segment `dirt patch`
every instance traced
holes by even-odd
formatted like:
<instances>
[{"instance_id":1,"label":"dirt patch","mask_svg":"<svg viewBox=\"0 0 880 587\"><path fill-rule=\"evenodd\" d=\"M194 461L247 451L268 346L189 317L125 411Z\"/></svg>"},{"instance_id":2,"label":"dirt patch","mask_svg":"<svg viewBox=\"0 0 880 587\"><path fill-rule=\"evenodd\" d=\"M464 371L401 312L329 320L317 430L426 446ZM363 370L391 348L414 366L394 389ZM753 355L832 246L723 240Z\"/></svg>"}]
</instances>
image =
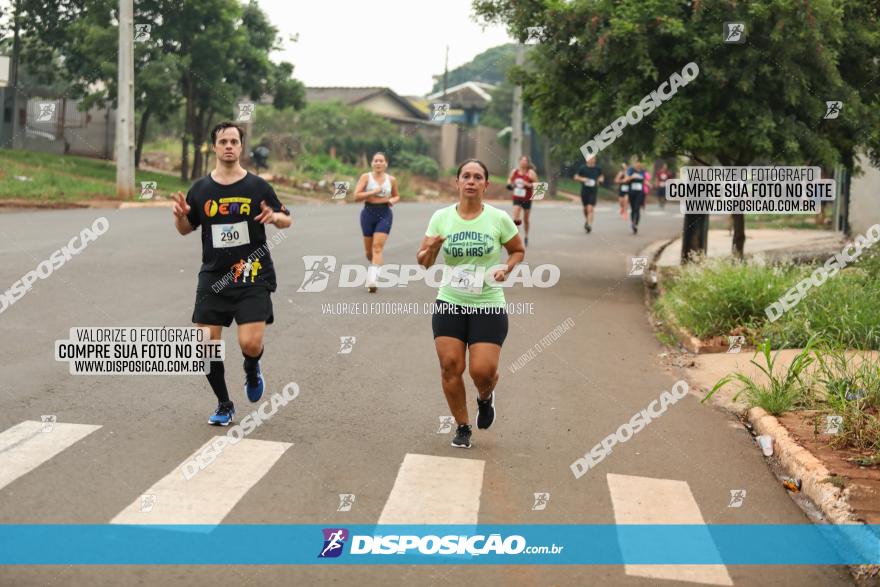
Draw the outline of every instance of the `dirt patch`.
<instances>
[{"instance_id":1,"label":"dirt patch","mask_svg":"<svg viewBox=\"0 0 880 587\"><path fill-rule=\"evenodd\" d=\"M870 458L870 453L846 448L832 448L833 435L822 433L824 418L820 413L804 411L786 414L777 418L797 442L820 460L835 479L829 479L829 483L841 483L848 491L848 503L862 520L869 524L880 524L880 465L865 466L859 465L858 461Z\"/></svg>"},{"instance_id":2,"label":"dirt patch","mask_svg":"<svg viewBox=\"0 0 880 587\"><path fill-rule=\"evenodd\" d=\"M119 208L122 204L129 203L129 201L123 200L117 200L102 198L95 198L95 199L71 201L48 201L21 199L10 199L0 200L0 211L28 209L42 209L53 210L72 209L95 208Z\"/></svg>"},{"instance_id":3,"label":"dirt patch","mask_svg":"<svg viewBox=\"0 0 880 587\"><path fill-rule=\"evenodd\" d=\"M158 170L168 172L180 172L180 162L178 157L173 158L165 152L157 151L152 152L144 152L141 157L141 168L149 167Z\"/></svg>"},{"instance_id":4,"label":"dirt patch","mask_svg":"<svg viewBox=\"0 0 880 587\"><path fill-rule=\"evenodd\" d=\"M83 202L55 201L39 201L24 199L5 199L0 201L0 209L64 209L87 208L89 207L87 203Z\"/></svg>"},{"instance_id":5,"label":"dirt patch","mask_svg":"<svg viewBox=\"0 0 880 587\"><path fill-rule=\"evenodd\" d=\"M420 176L412 176L409 180L410 187L418 196L422 196L431 199L452 200L457 198L458 190L456 186L454 177L446 176L440 178L436 180ZM491 182L484 195L484 199L491 200L509 200L510 194L503 183Z\"/></svg>"}]
</instances>

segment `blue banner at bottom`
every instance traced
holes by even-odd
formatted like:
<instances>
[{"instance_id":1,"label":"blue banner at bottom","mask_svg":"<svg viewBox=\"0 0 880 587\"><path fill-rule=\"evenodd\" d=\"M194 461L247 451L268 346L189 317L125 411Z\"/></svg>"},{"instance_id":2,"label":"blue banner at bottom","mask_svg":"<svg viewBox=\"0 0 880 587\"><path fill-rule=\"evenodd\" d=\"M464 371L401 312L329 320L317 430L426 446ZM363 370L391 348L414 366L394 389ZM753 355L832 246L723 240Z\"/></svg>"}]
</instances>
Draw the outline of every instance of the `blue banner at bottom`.
<instances>
[{"instance_id":1,"label":"blue banner at bottom","mask_svg":"<svg viewBox=\"0 0 880 587\"><path fill-rule=\"evenodd\" d=\"M0 565L212 565L217 564L276 565L328 564L554 564L579 565L666 564L787 565L831 565L880 564L880 525L404 525L65 525L0 525Z\"/></svg>"}]
</instances>

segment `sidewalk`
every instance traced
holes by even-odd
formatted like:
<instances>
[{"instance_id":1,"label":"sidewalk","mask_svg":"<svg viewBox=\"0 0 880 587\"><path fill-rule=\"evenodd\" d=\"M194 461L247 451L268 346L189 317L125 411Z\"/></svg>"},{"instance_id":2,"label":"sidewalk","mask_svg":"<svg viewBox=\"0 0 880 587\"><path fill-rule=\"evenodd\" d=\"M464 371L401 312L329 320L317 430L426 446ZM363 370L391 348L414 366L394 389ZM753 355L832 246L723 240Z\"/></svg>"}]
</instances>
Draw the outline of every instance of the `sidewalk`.
<instances>
[{"instance_id":1,"label":"sidewalk","mask_svg":"<svg viewBox=\"0 0 880 587\"><path fill-rule=\"evenodd\" d=\"M838 248L844 239L843 233L821 230L793 229L754 229L746 231L746 239L744 250L746 256L771 252L777 254L781 253L800 254ZM709 230L707 256L712 259L732 256L732 237L728 230ZM671 267L680 265L681 240L679 236L666 247L656 262L657 267Z\"/></svg>"}]
</instances>

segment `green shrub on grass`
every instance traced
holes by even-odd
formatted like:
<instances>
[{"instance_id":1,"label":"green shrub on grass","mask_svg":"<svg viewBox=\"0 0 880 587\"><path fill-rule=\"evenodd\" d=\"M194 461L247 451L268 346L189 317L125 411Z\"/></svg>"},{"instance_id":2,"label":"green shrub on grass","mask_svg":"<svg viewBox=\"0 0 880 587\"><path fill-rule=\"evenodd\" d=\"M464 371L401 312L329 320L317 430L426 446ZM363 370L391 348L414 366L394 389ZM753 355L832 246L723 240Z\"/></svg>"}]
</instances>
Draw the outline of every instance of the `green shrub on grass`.
<instances>
[{"instance_id":1,"label":"green shrub on grass","mask_svg":"<svg viewBox=\"0 0 880 587\"><path fill-rule=\"evenodd\" d=\"M301 173L309 176L320 177L326 174L353 176L358 177L363 171L356 167L345 163L326 154L322 153L316 154L304 154L296 160L297 167Z\"/></svg>"},{"instance_id":2,"label":"green shrub on grass","mask_svg":"<svg viewBox=\"0 0 880 587\"><path fill-rule=\"evenodd\" d=\"M414 174L424 176L434 180L438 179L441 171L439 166L435 160L430 157L413 153L406 151L400 151L395 158L395 165L400 168L409 170Z\"/></svg>"},{"instance_id":3,"label":"green shrub on grass","mask_svg":"<svg viewBox=\"0 0 880 587\"><path fill-rule=\"evenodd\" d=\"M694 263L680 268L667 284L665 293L659 303L663 310L671 312L679 324L699 338L724 336L736 329L744 327L750 330L757 329L766 318L764 309L799 279L800 269L790 265L772 267L756 264L748 264L725 260L709 260L701 263Z\"/></svg>"}]
</instances>

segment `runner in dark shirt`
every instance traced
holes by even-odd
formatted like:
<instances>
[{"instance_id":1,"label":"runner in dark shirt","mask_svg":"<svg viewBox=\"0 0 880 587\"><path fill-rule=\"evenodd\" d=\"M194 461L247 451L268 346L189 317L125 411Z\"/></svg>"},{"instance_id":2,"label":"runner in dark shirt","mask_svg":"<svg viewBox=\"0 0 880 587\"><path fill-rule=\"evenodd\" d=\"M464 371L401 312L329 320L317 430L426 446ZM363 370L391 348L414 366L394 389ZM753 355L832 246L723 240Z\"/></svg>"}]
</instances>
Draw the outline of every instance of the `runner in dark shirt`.
<instances>
[{"instance_id":1,"label":"runner in dark shirt","mask_svg":"<svg viewBox=\"0 0 880 587\"><path fill-rule=\"evenodd\" d=\"M629 190L628 194L630 205L631 227L633 234L637 234L640 217L640 212L644 199L645 186L646 176L644 166L640 160L636 159L634 167L629 168L624 179L629 185Z\"/></svg>"},{"instance_id":2,"label":"runner in dark shirt","mask_svg":"<svg viewBox=\"0 0 880 587\"><path fill-rule=\"evenodd\" d=\"M595 157L591 157L586 163L580 167L574 177L575 180L582 183L581 192L581 198L586 221L584 227L587 233L591 232L592 228L594 208L597 202L598 187L600 183L604 181L604 177L600 168L596 166L596 161Z\"/></svg>"},{"instance_id":3,"label":"runner in dark shirt","mask_svg":"<svg viewBox=\"0 0 880 587\"><path fill-rule=\"evenodd\" d=\"M287 228L291 225L290 213L280 202L272 187L263 179L246 171L240 164L243 130L232 122L225 122L216 126L210 133L218 164L211 174L195 182L185 197L178 191L173 209L175 227L182 236L201 228L202 258L192 319L197 325L210 328L212 341L221 339L222 327L237 322L239 343L244 357L245 391L250 401L257 402L263 394L264 384L259 362L262 355L265 326L274 321L270 293L276 289L275 272L266 238L265 224L273 224L278 228ZM233 421L235 411L226 386L223 361L213 361L207 377L220 405L209 419L210 424L227 426Z\"/></svg>"}]
</instances>

